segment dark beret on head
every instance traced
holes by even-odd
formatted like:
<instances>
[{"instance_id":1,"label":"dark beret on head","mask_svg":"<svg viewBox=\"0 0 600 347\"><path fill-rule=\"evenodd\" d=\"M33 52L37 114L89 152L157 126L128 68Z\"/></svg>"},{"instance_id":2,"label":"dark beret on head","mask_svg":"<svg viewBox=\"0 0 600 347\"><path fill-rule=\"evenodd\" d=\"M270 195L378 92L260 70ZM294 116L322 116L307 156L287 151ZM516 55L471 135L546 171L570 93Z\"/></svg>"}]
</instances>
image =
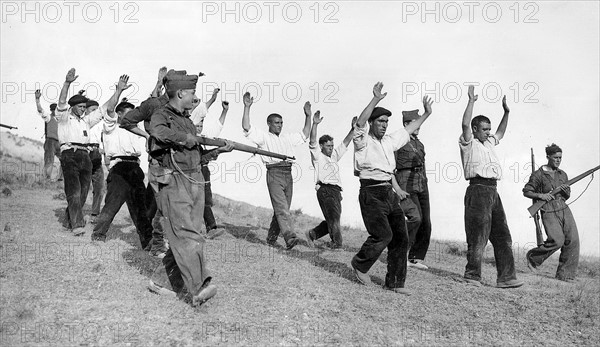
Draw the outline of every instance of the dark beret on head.
<instances>
[{"instance_id":1,"label":"dark beret on head","mask_svg":"<svg viewBox=\"0 0 600 347\"><path fill-rule=\"evenodd\" d=\"M51 105L50 103L50 110L53 111L57 108L57 104L56 103L52 103Z\"/></svg>"},{"instance_id":2,"label":"dark beret on head","mask_svg":"<svg viewBox=\"0 0 600 347\"><path fill-rule=\"evenodd\" d=\"M419 118L418 110L413 110L411 111L402 111L403 118L403 122L410 122Z\"/></svg>"},{"instance_id":3,"label":"dark beret on head","mask_svg":"<svg viewBox=\"0 0 600 347\"><path fill-rule=\"evenodd\" d=\"M98 102L94 100L88 99L88 101L86 103L86 108L88 108L92 106L99 106L99 103Z\"/></svg>"},{"instance_id":4,"label":"dark beret on head","mask_svg":"<svg viewBox=\"0 0 600 347\"><path fill-rule=\"evenodd\" d=\"M391 117L392 115L391 111L388 110L382 107L375 107L371 115L368 120L368 121L372 121L380 117L381 116L386 116Z\"/></svg>"},{"instance_id":5,"label":"dark beret on head","mask_svg":"<svg viewBox=\"0 0 600 347\"><path fill-rule=\"evenodd\" d=\"M89 99L84 96L80 94L77 94L73 96L68 100L68 103L71 107L82 103L87 103L88 100Z\"/></svg>"}]
</instances>

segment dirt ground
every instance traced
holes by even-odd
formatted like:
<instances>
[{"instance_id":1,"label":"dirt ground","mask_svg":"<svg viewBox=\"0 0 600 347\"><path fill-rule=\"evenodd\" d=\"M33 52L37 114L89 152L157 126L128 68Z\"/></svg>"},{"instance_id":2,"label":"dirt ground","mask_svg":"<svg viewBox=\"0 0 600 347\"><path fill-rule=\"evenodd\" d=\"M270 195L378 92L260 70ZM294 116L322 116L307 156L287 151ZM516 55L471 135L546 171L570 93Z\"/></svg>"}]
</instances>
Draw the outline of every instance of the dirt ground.
<instances>
[{"instance_id":1,"label":"dirt ground","mask_svg":"<svg viewBox=\"0 0 600 347\"><path fill-rule=\"evenodd\" d=\"M125 207L120 211L112 226L107 243L91 243L90 230L82 237L73 237L60 223L66 204L59 185L42 187L16 188L3 184L1 201L0 345L79 346L124 345L130 346L245 345L327 346L332 345L503 345L599 345L599 259L582 259L578 283L565 283L552 278L558 261L553 258L543 265L540 274L532 274L526 268L522 250L514 249L519 278L527 283L519 289L496 289L492 248L487 249L483 273L485 286L477 287L459 282L466 263L463 244L437 241L432 243L427 257L428 271L409 268L406 287L413 292L409 297L381 289L386 269L386 252L369 272L376 286L366 287L357 283L348 262L367 236L364 230L343 228L345 246L342 252L326 251L319 240L314 250L302 244L291 251L268 247L264 241L272 211L216 196L214 209L218 222L228 232L215 240L206 240L205 253L219 291L218 295L197 309L175 299L153 294L146 289L150 276L161 263L139 250L139 242ZM296 228L299 234L319 221L294 210Z\"/></svg>"}]
</instances>

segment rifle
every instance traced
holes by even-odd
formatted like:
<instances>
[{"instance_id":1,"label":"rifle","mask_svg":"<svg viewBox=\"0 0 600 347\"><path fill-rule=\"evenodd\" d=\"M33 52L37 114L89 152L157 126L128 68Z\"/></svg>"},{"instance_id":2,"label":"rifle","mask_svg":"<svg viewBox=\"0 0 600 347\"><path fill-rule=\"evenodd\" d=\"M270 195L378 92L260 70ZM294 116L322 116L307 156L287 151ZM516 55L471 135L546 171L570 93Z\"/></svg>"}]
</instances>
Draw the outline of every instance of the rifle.
<instances>
[{"instance_id":1,"label":"rifle","mask_svg":"<svg viewBox=\"0 0 600 347\"><path fill-rule=\"evenodd\" d=\"M295 160L295 157L292 157L277 153L267 151L259 149L255 147L236 142L230 141L234 146L234 150L237 150L254 154L262 155L277 158L283 160L289 160L287 159ZM226 140L219 138L211 138L203 136L200 136L201 140L200 143L205 145L221 147L226 145Z\"/></svg>"},{"instance_id":2,"label":"rifle","mask_svg":"<svg viewBox=\"0 0 600 347\"><path fill-rule=\"evenodd\" d=\"M566 183L569 187L570 186L575 183L596 171L596 170L600 169L600 165L581 174L570 180ZM534 214L547 202L544 200L539 200L536 202L528 208L528 211L532 217ZM553 195L554 195L560 192L561 190L560 188L556 188L549 193Z\"/></svg>"},{"instance_id":3,"label":"rifle","mask_svg":"<svg viewBox=\"0 0 600 347\"><path fill-rule=\"evenodd\" d=\"M0 123L0 127L2 127L10 129L17 129L19 128L3 124Z\"/></svg>"},{"instance_id":4,"label":"rifle","mask_svg":"<svg viewBox=\"0 0 600 347\"><path fill-rule=\"evenodd\" d=\"M538 212L536 211L532 216L534 219L535 226L536 232L536 237L537 245L539 246L543 244L544 244L544 239L542 229L540 223L540 217ZM532 174L535 173L535 158L533 150L533 148L531 148L531 158L532 170ZM535 203L535 198L531 200Z\"/></svg>"}]
</instances>

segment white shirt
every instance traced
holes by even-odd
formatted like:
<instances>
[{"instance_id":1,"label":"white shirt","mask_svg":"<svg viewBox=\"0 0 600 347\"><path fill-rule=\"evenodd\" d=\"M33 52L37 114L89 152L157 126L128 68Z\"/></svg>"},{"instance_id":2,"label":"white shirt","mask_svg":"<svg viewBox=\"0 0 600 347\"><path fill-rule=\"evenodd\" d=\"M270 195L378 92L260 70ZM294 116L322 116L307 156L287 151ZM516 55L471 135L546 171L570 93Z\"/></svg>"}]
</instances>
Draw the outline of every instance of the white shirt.
<instances>
[{"instance_id":1,"label":"white shirt","mask_svg":"<svg viewBox=\"0 0 600 347\"><path fill-rule=\"evenodd\" d=\"M394 152L408 143L410 139L408 132L403 128L389 134L386 133L380 141L368 133L368 124L366 123L361 129L357 124L354 128L354 135L353 140L355 152L354 163L354 169L358 174L360 179L369 179L383 181L390 181L396 165Z\"/></svg>"},{"instance_id":2,"label":"white shirt","mask_svg":"<svg viewBox=\"0 0 600 347\"><path fill-rule=\"evenodd\" d=\"M302 132L288 133L277 135L270 132L266 132L251 126L249 131L244 131L244 135L260 149L285 155L290 157L294 156L293 147L302 144L306 142L306 138ZM260 156L265 165L281 162L280 159L264 156Z\"/></svg>"},{"instance_id":3,"label":"white shirt","mask_svg":"<svg viewBox=\"0 0 600 347\"><path fill-rule=\"evenodd\" d=\"M473 137L472 137L470 141L465 141L462 135L459 138L459 143L461 156L465 177L466 180L479 176L483 178L501 179L501 166L498 158L493 148L499 144L498 138L494 135L491 136L483 143Z\"/></svg>"},{"instance_id":4,"label":"white shirt","mask_svg":"<svg viewBox=\"0 0 600 347\"><path fill-rule=\"evenodd\" d=\"M208 123L204 121L208 114L208 109L205 103L200 103L192 112L190 118L194 124L194 125L198 126L202 121L203 125L203 129L200 135L208 137L218 137L223 128L223 124L220 123L219 118L215 121Z\"/></svg>"},{"instance_id":5,"label":"white shirt","mask_svg":"<svg viewBox=\"0 0 600 347\"><path fill-rule=\"evenodd\" d=\"M105 154L109 159L116 156L132 156L139 157L145 149L145 139L142 137L134 134L126 129L119 127L118 121L118 117L111 118L107 115L104 119L103 126L103 139ZM114 160L111 160L110 167L111 167L115 164Z\"/></svg>"},{"instance_id":6,"label":"white shirt","mask_svg":"<svg viewBox=\"0 0 600 347\"><path fill-rule=\"evenodd\" d=\"M100 107L88 115L85 115L80 118L73 114L71 108L61 111L59 110L67 105L59 105L55 111L55 117L58 123L58 136L61 143L61 151L71 148L67 143L77 143L86 144L90 142L90 129L102 120L103 116L106 112L104 108Z\"/></svg>"},{"instance_id":7,"label":"white shirt","mask_svg":"<svg viewBox=\"0 0 600 347\"><path fill-rule=\"evenodd\" d=\"M319 145L311 146L309 144L312 164L316 171L316 182L319 183L336 185L341 187L341 181L339 171L338 162L348 149L343 142L334 149L330 158L321 152Z\"/></svg>"},{"instance_id":8,"label":"white shirt","mask_svg":"<svg viewBox=\"0 0 600 347\"><path fill-rule=\"evenodd\" d=\"M103 122L99 122L99 123L93 126L90 130L89 143L96 144L100 144L101 146L102 140Z\"/></svg>"}]
</instances>

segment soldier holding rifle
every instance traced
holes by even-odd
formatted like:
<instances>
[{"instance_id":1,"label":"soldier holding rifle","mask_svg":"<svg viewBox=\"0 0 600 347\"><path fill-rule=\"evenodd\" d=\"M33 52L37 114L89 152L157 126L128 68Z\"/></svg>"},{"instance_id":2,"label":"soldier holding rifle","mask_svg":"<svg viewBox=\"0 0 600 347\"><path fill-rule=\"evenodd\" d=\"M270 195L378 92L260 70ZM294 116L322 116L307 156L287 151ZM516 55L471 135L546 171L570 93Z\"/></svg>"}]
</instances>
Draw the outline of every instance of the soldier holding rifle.
<instances>
[{"instance_id":1,"label":"soldier holding rifle","mask_svg":"<svg viewBox=\"0 0 600 347\"><path fill-rule=\"evenodd\" d=\"M532 174L528 182L523 189L523 195L529 199L542 200L546 202L541 210L541 218L548 237L544 243L535 248L528 251L526 256L529 268L535 269L556 251L562 249L556 274L556 278L563 281L571 281L575 279L578 265L580 245L577 227L571 211L566 202L570 195L570 189L567 174L559 168L562 160L562 150L556 143L546 147L545 151L548 162ZM561 191L554 195L550 193L557 188Z\"/></svg>"}]
</instances>

